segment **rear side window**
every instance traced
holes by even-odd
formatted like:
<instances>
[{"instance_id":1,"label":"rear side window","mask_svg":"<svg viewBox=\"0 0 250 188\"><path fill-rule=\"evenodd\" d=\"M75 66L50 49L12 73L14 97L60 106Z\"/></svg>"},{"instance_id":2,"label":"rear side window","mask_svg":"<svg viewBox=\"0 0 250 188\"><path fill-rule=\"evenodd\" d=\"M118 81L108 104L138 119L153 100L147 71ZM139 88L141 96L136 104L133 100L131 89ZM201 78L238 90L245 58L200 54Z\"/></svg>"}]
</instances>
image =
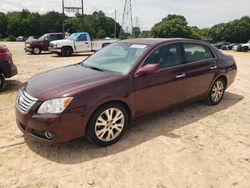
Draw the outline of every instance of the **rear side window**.
<instances>
[{"instance_id":1,"label":"rear side window","mask_svg":"<svg viewBox=\"0 0 250 188\"><path fill-rule=\"evenodd\" d=\"M185 52L186 62L190 63L191 62L202 61L202 60L214 58L214 55L211 50L207 46L198 44L183 44L184 50Z\"/></svg>"}]
</instances>

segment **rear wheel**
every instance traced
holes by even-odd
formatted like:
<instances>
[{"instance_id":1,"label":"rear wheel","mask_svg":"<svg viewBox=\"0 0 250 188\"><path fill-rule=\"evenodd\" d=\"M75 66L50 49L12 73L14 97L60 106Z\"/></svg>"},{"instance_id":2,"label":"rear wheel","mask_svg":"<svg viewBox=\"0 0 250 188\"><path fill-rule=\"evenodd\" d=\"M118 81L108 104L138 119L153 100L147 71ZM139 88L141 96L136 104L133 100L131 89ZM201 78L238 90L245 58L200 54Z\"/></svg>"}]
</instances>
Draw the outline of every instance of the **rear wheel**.
<instances>
[{"instance_id":1,"label":"rear wheel","mask_svg":"<svg viewBox=\"0 0 250 188\"><path fill-rule=\"evenodd\" d=\"M0 71L0 91L2 91L4 89L5 85L5 77Z\"/></svg>"},{"instance_id":2,"label":"rear wheel","mask_svg":"<svg viewBox=\"0 0 250 188\"><path fill-rule=\"evenodd\" d=\"M41 53L41 48L37 46L36 46L32 48L32 53L37 55Z\"/></svg>"},{"instance_id":3,"label":"rear wheel","mask_svg":"<svg viewBox=\"0 0 250 188\"><path fill-rule=\"evenodd\" d=\"M72 48L68 47L63 47L62 50L62 56L67 57L72 55Z\"/></svg>"},{"instance_id":4,"label":"rear wheel","mask_svg":"<svg viewBox=\"0 0 250 188\"><path fill-rule=\"evenodd\" d=\"M128 122L128 114L126 108L122 105L118 103L110 103L105 105L104 105L97 109L92 116L88 124L87 132L86 133L88 140L95 144L102 146L107 146L116 143L122 136L127 126Z\"/></svg>"},{"instance_id":5,"label":"rear wheel","mask_svg":"<svg viewBox=\"0 0 250 188\"><path fill-rule=\"evenodd\" d=\"M214 83L212 86L207 99L206 102L207 104L212 105L217 105L222 99L224 95L226 87L225 80L222 78L218 78Z\"/></svg>"}]
</instances>

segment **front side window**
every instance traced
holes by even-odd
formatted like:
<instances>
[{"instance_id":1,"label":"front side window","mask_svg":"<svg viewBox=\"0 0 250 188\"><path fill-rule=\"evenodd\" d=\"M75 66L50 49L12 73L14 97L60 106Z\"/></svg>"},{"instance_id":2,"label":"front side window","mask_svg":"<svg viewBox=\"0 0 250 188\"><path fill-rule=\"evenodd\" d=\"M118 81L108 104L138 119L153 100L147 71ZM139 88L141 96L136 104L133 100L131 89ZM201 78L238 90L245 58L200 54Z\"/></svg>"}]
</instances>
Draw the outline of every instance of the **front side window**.
<instances>
[{"instance_id":1,"label":"front side window","mask_svg":"<svg viewBox=\"0 0 250 188\"><path fill-rule=\"evenodd\" d=\"M120 73L127 73L130 69L144 53L149 47L149 45L139 44L128 43L124 43L120 42L121 43L114 43L102 49L91 56L83 62L83 66L91 68L93 68L105 71L110 71Z\"/></svg>"},{"instance_id":2,"label":"front side window","mask_svg":"<svg viewBox=\"0 0 250 188\"><path fill-rule=\"evenodd\" d=\"M179 65L183 64L182 52L181 45L179 44L169 44L171 45L167 45L156 50L146 59L145 64L158 64L160 65L160 69L162 69Z\"/></svg>"},{"instance_id":3,"label":"front side window","mask_svg":"<svg viewBox=\"0 0 250 188\"><path fill-rule=\"evenodd\" d=\"M87 41L87 37L86 34L82 34L78 37L77 41Z\"/></svg>"},{"instance_id":4,"label":"front side window","mask_svg":"<svg viewBox=\"0 0 250 188\"><path fill-rule=\"evenodd\" d=\"M212 52L207 46L198 44L193 44L189 43L191 44L183 44L184 49L185 53L186 61L187 63L199 61L203 61L202 60L214 58L214 56Z\"/></svg>"}]
</instances>

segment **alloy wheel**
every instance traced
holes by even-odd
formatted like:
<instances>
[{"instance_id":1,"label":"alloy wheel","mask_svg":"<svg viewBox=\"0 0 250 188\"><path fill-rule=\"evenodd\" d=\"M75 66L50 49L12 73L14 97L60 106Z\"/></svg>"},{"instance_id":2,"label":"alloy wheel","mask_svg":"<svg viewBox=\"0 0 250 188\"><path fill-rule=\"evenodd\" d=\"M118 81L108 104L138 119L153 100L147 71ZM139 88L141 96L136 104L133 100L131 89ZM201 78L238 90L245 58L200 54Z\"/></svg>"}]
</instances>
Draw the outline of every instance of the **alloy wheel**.
<instances>
[{"instance_id":1,"label":"alloy wheel","mask_svg":"<svg viewBox=\"0 0 250 188\"><path fill-rule=\"evenodd\" d=\"M222 97L224 92L224 85L222 81L221 80L217 80L213 86L211 95L211 99L214 100L212 101L216 103L221 100Z\"/></svg>"},{"instance_id":2,"label":"alloy wheel","mask_svg":"<svg viewBox=\"0 0 250 188\"><path fill-rule=\"evenodd\" d=\"M116 108L110 108L108 109L107 109L102 113L100 115L97 119L96 123L95 124L95 133L98 139L102 140L100 141L108 142L113 140L117 138L121 133L124 127L125 123L125 119L124 115L122 111Z\"/></svg>"}]
</instances>

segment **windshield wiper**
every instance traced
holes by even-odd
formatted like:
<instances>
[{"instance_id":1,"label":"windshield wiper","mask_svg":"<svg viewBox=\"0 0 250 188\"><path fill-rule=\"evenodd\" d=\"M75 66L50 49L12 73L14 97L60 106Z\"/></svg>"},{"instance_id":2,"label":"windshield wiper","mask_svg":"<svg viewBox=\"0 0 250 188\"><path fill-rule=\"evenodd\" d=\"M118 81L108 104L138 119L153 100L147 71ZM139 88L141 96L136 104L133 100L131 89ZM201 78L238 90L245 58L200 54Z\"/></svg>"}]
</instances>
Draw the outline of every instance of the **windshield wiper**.
<instances>
[{"instance_id":1,"label":"windshield wiper","mask_svg":"<svg viewBox=\"0 0 250 188\"><path fill-rule=\"evenodd\" d=\"M100 68L96 67L83 65L84 67L88 68L99 71L103 72L104 70Z\"/></svg>"}]
</instances>

